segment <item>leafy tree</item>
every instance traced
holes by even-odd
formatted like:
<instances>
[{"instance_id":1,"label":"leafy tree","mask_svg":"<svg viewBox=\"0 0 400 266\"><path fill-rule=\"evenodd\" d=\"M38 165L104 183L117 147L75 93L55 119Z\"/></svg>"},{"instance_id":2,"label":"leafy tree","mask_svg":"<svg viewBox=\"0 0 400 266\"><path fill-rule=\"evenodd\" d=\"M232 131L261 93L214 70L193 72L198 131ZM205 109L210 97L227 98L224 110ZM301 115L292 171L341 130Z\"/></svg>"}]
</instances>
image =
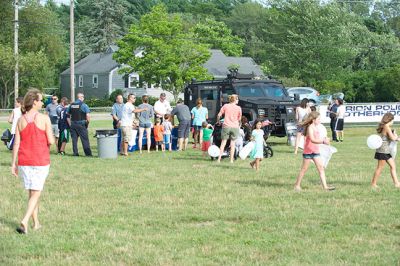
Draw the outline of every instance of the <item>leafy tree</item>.
<instances>
[{"instance_id":1,"label":"leafy tree","mask_svg":"<svg viewBox=\"0 0 400 266\"><path fill-rule=\"evenodd\" d=\"M19 47L21 52L36 52L43 51L53 66L56 67L63 63L67 60L67 47L65 44L65 39L66 31L63 27L56 13L55 13L50 9L39 4L35 1L31 1L25 5L25 7L21 9L20 16L21 24L19 30Z\"/></svg>"},{"instance_id":2,"label":"leafy tree","mask_svg":"<svg viewBox=\"0 0 400 266\"><path fill-rule=\"evenodd\" d=\"M167 7L168 12L173 13L190 13L194 14L198 16L204 17L204 15L208 17L212 17L216 19L220 19L230 15L235 6L242 3L248 2L248 0L156 0L155 3L162 3Z\"/></svg>"},{"instance_id":3,"label":"leafy tree","mask_svg":"<svg viewBox=\"0 0 400 266\"><path fill-rule=\"evenodd\" d=\"M264 30L268 27L267 16L268 10L258 3L252 2L238 5L233 9L230 16L225 18L224 20L234 34L244 40L243 53L248 56L252 57L257 63L261 64L268 59L268 52L265 48L266 39L264 41Z\"/></svg>"},{"instance_id":4,"label":"leafy tree","mask_svg":"<svg viewBox=\"0 0 400 266\"><path fill-rule=\"evenodd\" d=\"M9 99L14 93L14 88L13 84L14 78L14 68L15 62L13 54L13 50L9 46L0 44L0 108L7 108L9 104Z\"/></svg>"},{"instance_id":5,"label":"leafy tree","mask_svg":"<svg viewBox=\"0 0 400 266\"><path fill-rule=\"evenodd\" d=\"M142 81L151 84L161 84L163 88L171 92L177 98L178 94L182 91L184 83L188 82L193 78L202 79L208 77L207 71L202 65L210 56L206 46L195 42L192 35L183 31L183 24L181 18L176 15L168 15L166 7L162 5L158 5L153 7L151 12L143 16L140 21L139 25L132 25L129 32L118 44L120 48L114 55L118 63L128 65L124 70L126 74L135 71L139 73ZM142 50L142 56L135 56L132 52L138 49Z\"/></svg>"},{"instance_id":6,"label":"leafy tree","mask_svg":"<svg viewBox=\"0 0 400 266\"><path fill-rule=\"evenodd\" d=\"M20 67L19 71L21 95L23 95L27 88L32 87L42 88L49 84L51 84L54 77L54 71L46 55L41 51L37 52L31 52L20 54ZM15 61L11 47L0 44L0 108L8 108L12 103L11 99L14 94L14 71Z\"/></svg>"},{"instance_id":7,"label":"leafy tree","mask_svg":"<svg viewBox=\"0 0 400 266\"><path fill-rule=\"evenodd\" d=\"M207 19L203 22L199 23L192 29L195 37L199 42L209 45L210 48L215 49L221 49L226 55L231 56L241 56L244 43L242 39L237 36L232 35L232 31L228 28L224 22L219 22L212 19Z\"/></svg>"},{"instance_id":8,"label":"leafy tree","mask_svg":"<svg viewBox=\"0 0 400 266\"><path fill-rule=\"evenodd\" d=\"M78 39L81 44L84 40L82 46L90 47L92 52L102 52L110 45L115 43L123 35L126 28L126 23L131 20L131 17L127 15L128 6L128 2L124 0L99 0L94 2L86 0L81 2L80 8L83 12L83 15L78 22L80 27L78 35Z\"/></svg>"},{"instance_id":9,"label":"leafy tree","mask_svg":"<svg viewBox=\"0 0 400 266\"><path fill-rule=\"evenodd\" d=\"M0 18L1 16L0 25L0 44L5 44L12 43L13 39L13 22L14 18L13 7L12 1L6 0L0 0Z\"/></svg>"},{"instance_id":10,"label":"leafy tree","mask_svg":"<svg viewBox=\"0 0 400 266\"><path fill-rule=\"evenodd\" d=\"M375 100L383 102L385 101L389 102L394 101L400 101L400 65L393 67L380 71L377 77L376 82L376 87Z\"/></svg>"}]
</instances>

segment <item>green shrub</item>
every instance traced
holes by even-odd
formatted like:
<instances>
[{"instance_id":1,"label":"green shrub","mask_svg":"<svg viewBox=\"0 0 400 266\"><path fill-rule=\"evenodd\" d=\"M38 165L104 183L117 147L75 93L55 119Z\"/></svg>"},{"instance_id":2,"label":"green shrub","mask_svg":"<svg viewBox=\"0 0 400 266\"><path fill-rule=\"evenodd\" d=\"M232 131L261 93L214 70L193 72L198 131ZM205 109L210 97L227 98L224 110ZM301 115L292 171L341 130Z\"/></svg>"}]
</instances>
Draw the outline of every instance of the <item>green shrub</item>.
<instances>
[{"instance_id":1,"label":"green shrub","mask_svg":"<svg viewBox=\"0 0 400 266\"><path fill-rule=\"evenodd\" d=\"M85 103L90 107L106 107L111 106L113 105L113 101L111 101L108 99L101 99L95 98L92 98L85 100Z\"/></svg>"},{"instance_id":2,"label":"green shrub","mask_svg":"<svg viewBox=\"0 0 400 266\"><path fill-rule=\"evenodd\" d=\"M110 101L114 103L115 101L116 96L119 95L124 95L123 90L121 89L117 89L115 90L110 94L109 99ZM126 100L124 97L124 102L126 102Z\"/></svg>"},{"instance_id":3,"label":"green shrub","mask_svg":"<svg viewBox=\"0 0 400 266\"><path fill-rule=\"evenodd\" d=\"M155 103L158 99L158 97L149 96L149 100L148 103L153 106L154 106ZM141 97L137 97L136 100L135 105L137 106L141 104L142 104L142 99Z\"/></svg>"}]
</instances>

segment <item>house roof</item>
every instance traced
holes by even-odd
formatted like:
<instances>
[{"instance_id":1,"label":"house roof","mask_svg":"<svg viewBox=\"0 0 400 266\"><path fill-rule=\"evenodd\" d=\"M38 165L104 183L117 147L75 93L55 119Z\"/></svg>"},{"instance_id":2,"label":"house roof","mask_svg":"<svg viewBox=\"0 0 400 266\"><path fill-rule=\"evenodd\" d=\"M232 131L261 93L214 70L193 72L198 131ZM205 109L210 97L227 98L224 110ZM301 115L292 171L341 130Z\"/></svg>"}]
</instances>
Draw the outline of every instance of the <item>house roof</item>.
<instances>
[{"instance_id":1,"label":"house roof","mask_svg":"<svg viewBox=\"0 0 400 266\"><path fill-rule=\"evenodd\" d=\"M228 67L233 64L236 64L240 66L238 72L244 74L250 74L254 73L256 77L257 76L261 76L264 74L260 68L254 61L251 57L235 57L227 56L220 50L210 49L211 55L209 60L203 66L208 69L209 73L216 78L225 78L229 73Z\"/></svg>"},{"instance_id":2,"label":"house roof","mask_svg":"<svg viewBox=\"0 0 400 266\"><path fill-rule=\"evenodd\" d=\"M108 74L109 72L120 65L112 58L113 53L108 51L105 53L97 53L91 54L81 60L75 64L75 74L100 74L104 73ZM70 75L70 67L61 73L61 75Z\"/></svg>"},{"instance_id":3,"label":"house roof","mask_svg":"<svg viewBox=\"0 0 400 266\"><path fill-rule=\"evenodd\" d=\"M227 56L220 50L210 49L211 57L203 66L208 69L209 73L215 77L213 78L225 78L229 73L228 67L233 64L239 65L239 73L246 74L255 74L255 76L262 76L263 73L259 66L255 63L253 59L249 57L233 57ZM104 73L108 74L110 71L119 66L119 64L112 58L113 52L117 51L119 47L112 45L107 49L105 53L99 53L91 54L81 60L75 64L75 74L100 74ZM62 72L61 75L70 75L70 67L68 69Z\"/></svg>"}]
</instances>

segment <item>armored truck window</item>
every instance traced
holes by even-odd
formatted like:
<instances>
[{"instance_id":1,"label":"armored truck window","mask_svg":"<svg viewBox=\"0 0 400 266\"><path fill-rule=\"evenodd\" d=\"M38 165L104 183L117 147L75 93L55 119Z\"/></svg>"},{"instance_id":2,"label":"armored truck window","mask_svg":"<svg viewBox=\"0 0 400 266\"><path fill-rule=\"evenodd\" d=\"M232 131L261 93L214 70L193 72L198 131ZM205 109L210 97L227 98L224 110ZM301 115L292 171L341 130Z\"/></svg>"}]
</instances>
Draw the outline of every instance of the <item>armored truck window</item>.
<instances>
[{"instance_id":1,"label":"armored truck window","mask_svg":"<svg viewBox=\"0 0 400 266\"><path fill-rule=\"evenodd\" d=\"M279 86L265 86L264 89L267 95L271 97L280 97L285 96L285 94L283 88Z\"/></svg>"},{"instance_id":2,"label":"armored truck window","mask_svg":"<svg viewBox=\"0 0 400 266\"><path fill-rule=\"evenodd\" d=\"M200 96L202 100L217 100L218 91L216 89L214 90L201 90L200 92Z\"/></svg>"},{"instance_id":3,"label":"armored truck window","mask_svg":"<svg viewBox=\"0 0 400 266\"><path fill-rule=\"evenodd\" d=\"M244 97L265 97L262 87L255 85L257 86L244 86L236 87L237 93L238 91L239 96Z\"/></svg>"}]
</instances>

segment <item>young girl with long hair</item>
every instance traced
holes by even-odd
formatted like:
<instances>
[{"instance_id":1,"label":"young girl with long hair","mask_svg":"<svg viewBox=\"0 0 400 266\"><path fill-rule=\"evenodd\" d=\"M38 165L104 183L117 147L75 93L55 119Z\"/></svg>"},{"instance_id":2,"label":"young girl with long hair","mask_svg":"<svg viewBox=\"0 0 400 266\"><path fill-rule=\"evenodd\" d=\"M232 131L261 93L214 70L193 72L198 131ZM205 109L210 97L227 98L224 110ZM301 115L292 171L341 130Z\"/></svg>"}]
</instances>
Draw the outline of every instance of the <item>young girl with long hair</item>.
<instances>
[{"instance_id":1,"label":"young girl with long hair","mask_svg":"<svg viewBox=\"0 0 400 266\"><path fill-rule=\"evenodd\" d=\"M307 98L303 98L300 104L301 105L296 108L296 113L297 131L295 145L295 149L294 153L297 154L299 146L300 140L303 136L303 132L304 130L301 124L305 118L311 111L310 107L309 106L309 101Z\"/></svg>"},{"instance_id":2,"label":"young girl with long hair","mask_svg":"<svg viewBox=\"0 0 400 266\"><path fill-rule=\"evenodd\" d=\"M398 180L396 170L395 162L390 153L390 149L389 144L390 141L398 141L399 137L392 131L391 126L393 125L394 115L388 112L383 116L381 121L377 129L377 133L382 137L383 142L381 147L376 150L375 157L378 161L378 163L373 176L371 184L372 188L377 188L377 181L385 164L388 164L390 168L390 172L392 177L393 182L396 188L400 188L400 183Z\"/></svg>"},{"instance_id":3,"label":"young girl with long hair","mask_svg":"<svg viewBox=\"0 0 400 266\"><path fill-rule=\"evenodd\" d=\"M197 144L201 143L200 134L200 133L202 129L202 123L208 120L208 109L202 105L203 103L201 98L196 99L196 106L192 108L191 112L193 124L194 133L193 135L194 143L193 148L196 148L196 144ZM200 144L200 149L201 147L202 146Z\"/></svg>"},{"instance_id":4,"label":"young girl with long hair","mask_svg":"<svg viewBox=\"0 0 400 266\"><path fill-rule=\"evenodd\" d=\"M251 138L255 142L255 146L250 156L253 160L254 161L250 162L250 165L253 169L255 166L256 172L257 170L258 172L260 163L263 158L264 154L264 132L262 129L262 121L260 120L255 120L253 128Z\"/></svg>"},{"instance_id":5,"label":"young girl with long hair","mask_svg":"<svg viewBox=\"0 0 400 266\"><path fill-rule=\"evenodd\" d=\"M319 131L317 127L320 123L320 115L317 111L313 111L308 115L300 125L304 128L305 141L304 145L303 156L303 161L302 166L297 178L295 185L295 190L300 192L301 188L301 182L308 168L311 161L312 160L315 164L319 173L320 178L323 188L328 191L336 188L328 185L327 186L325 172L322 161L320 157L319 144L328 144L330 143L328 138L321 139Z\"/></svg>"}]
</instances>

